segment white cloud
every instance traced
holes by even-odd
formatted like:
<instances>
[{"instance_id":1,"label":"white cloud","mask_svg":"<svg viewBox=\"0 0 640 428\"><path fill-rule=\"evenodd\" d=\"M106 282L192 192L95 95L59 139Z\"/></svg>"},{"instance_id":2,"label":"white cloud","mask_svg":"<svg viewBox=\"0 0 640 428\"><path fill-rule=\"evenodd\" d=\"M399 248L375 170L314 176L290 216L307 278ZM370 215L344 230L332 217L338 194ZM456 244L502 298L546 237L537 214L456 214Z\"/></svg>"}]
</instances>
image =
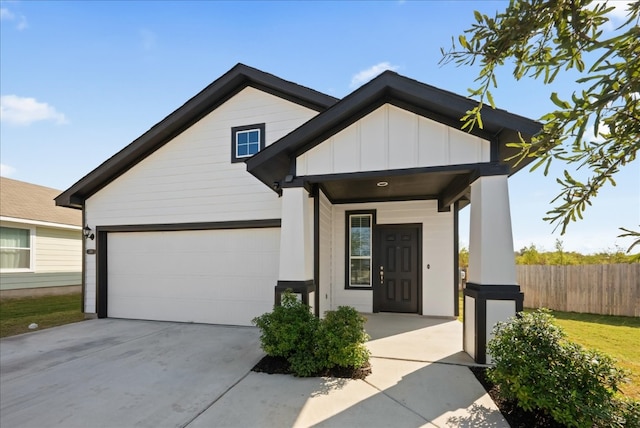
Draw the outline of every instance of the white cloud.
<instances>
[{"instance_id":1,"label":"white cloud","mask_svg":"<svg viewBox=\"0 0 640 428\"><path fill-rule=\"evenodd\" d=\"M606 14L610 21L604 25L603 24L603 29L607 31L614 31L617 27L625 22L628 18L628 9L631 3L632 2L626 1L616 0L612 1L611 0L607 1L596 1L592 3L589 7L594 8L601 5L606 2L608 7L614 7L611 11Z\"/></svg>"},{"instance_id":2,"label":"white cloud","mask_svg":"<svg viewBox=\"0 0 640 428\"><path fill-rule=\"evenodd\" d=\"M593 124L590 123L585 130L585 132L583 135L583 141L590 143L590 142L597 143L603 143L605 140L605 136L609 134L610 132L609 126L602 121L598 125L598 135L595 135L595 130Z\"/></svg>"},{"instance_id":3,"label":"white cloud","mask_svg":"<svg viewBox=\"0 0 640 428\"><path fill-rule=\"evenodd\" d=\"M608 14L615 20L624 21L628 18L628 9L631 3L623 1L609 1L607 6L615 8Z\"/></svg>"},{"instance_id":4,"label":"white cloud","mask_svg":"<svg viewBox=\"0 0 640 428\"><path fill-rule=\"evenodd\" d=\"M0 97L0 121L10 124L19 125L28 125L34 122L48 120L53 121L58 124L69 123L64 114L57 111L54 107L42 102L38 102L35 98L21 97L14 95L4 95Z\"/></svg>"},{"instance_id":5,"label":"white cloud","mask_svg":"<svg viewBox=\"0 0 640 428\"><path fill-rule=\"evenodd\" d=\"M0 20L11 21L16 21L16 28L19 30L25 30L28 26L27 21L25 16L20 14L15 14L7 8L3 7L0 10Z\"/></svg>"},{"instance_id":6,"label":"white cloud","mask_svg":"<svg viewBox=\"0 0 640 428\"><path fill-rule=\"evenodd\" d=\"M0 8L0 20L11 20L15 19L15 16L9 9L5 8Z\"/></svg>"},{"instance_id":7,"label":"white cloud","mask_svg":"<svg viewBox=\"0 0 640 428\"><path fill-rule=\"evenodd\" d=\"M15 173L16 171L16 169L15 168L5 164L0 164L0 176L7 177L8 177Z\"/></svg>"},{"instance_id":8,"label":"white cloud","mask_svg":"<svg viewBox=\"0 0 640 428\"><path fill-rule=\"evenodd\" d=\"M358 87L372 79L383 72L389 70L395 71L400 67L398 66L392 65L388 62L381 62L367 69L363 70L359 72L353 76L350 85L351 89Z\"/></svg>"}]
</instances>

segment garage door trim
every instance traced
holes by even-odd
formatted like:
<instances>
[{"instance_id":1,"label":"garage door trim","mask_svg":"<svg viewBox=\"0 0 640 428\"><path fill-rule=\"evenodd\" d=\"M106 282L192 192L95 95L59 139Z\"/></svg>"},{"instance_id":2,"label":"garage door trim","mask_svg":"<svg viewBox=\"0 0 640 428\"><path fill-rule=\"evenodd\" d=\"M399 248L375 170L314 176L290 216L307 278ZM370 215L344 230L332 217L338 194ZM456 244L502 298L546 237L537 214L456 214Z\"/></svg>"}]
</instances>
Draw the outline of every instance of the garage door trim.
<instances>
[{"instance_id":1,"label":"garage door trim","mask_svg":"<svg viewBox=\"0 0 640 428\"><path fill-rule=\"evenodd\" d=\"M175 231L218 230L243 229L281 228L281 219L264 219L262 220L232 221L164 224L119 225L99 226L96 227L96 247L97 251L96 270L96 305L98 318L106 318L108 306L108 259L107 255L108 243L108 234L112 232L122 233L123 232L152 232Z\"/></svg>"}]
</instances>

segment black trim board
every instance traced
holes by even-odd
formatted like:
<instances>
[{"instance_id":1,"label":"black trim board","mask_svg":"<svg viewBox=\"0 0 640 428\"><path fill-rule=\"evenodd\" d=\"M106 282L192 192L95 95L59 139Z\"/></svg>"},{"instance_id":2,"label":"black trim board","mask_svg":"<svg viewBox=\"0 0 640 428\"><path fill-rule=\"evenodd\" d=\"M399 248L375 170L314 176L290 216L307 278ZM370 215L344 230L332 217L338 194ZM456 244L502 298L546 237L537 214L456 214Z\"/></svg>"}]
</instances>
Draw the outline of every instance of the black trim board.
<instances>
[{"instance_id":1,"label":"black trim board","mask_svg":"<svg viewBox=\"0 0 640 428\"><path fill-rule=\"evenodd\" d=\"M135 140L55 198L56 205L80 209L83 201L91 196L181 133L209 113L214 110L246 87L250 86L319 112L323 111L336 103L338 99L311 89L280 78L276 76L242 64L238 64L231 69Z\"/></svg>"},{"instance_id":2,"label":"black trim board","mask_svg":"<svg viewBox=\"0 0 640 428\"><path fill-rule=\"evenodd\" d=\"M107 266L108 262L107 258L108 252L108 245L107 232L96 228L96 247L97 251L96 260L96 310L98 318L106 318L108 313L108 304L107 300L108 292L108 271Z\"/></svg>"},{"instance_id":3,"label":"black trim board","mask_svg":"<svg viewBox=\"0 0 640 428\"><path fill-rule=\"evenodd\" d=\"M107 232L140 232L163 231L177 231L200 230L244 229L251 228L268 228L281 227L281 219L264 219L262 220L228 221L212 222L181 223L165 224L119 225L102 226L98 226L96 230Z\"/></svg>"},{"instance_id":4,"label":"black trim board","mask_svg":"<svg viewBox=\"0 0 640 428\"><path fill-rule=\"evenodd\" d=\"M458 293L459 293L458 286L460 279L459 252L459 209L460 202L456 200L453 204L453 247L454 267L453 290L454 316L458 318L459 314Z\"/></svg>"},{"instance_id":5,"label":"black trim board","mask_svg":"<svg viewBox=\"0 0 640 428\"><path fill-rule=\"evenodd\" d=\"M316 287L314 297L315 316L320 318L320 287L319 289L320 281L320 208L320 191L319 186L314 186L312 193L314 200L314 220L313 224L314 238L314 280Z\"/></svg>"},{"instance_id":6,"label":"black trim board","mask_svg":"<svg viewBox=\"0 0 640 428\"><path fill-rule=\"evenodd\" d=\"M96 260L96 310L98 318L107 318L108 312L108 233L144 232L179 231L214 230L252 229L259 228L277 228L281 227L281 219L267 219L265 220L231 221L219 222L184 223L170 224L113 225L96 227L96 247L97 251Z\"/></svg>"},{"instance_id":7,"label":"black trim board","mask_svg":"<svg viewBox=\"0 0 640 428\"><path fill-rule=\"evenodd\" d=\"M87 240L83 235L82 240L82 254L81 261L82 265L81 278L81 312L85 314L85 307L86 289L85 291L86 283L85 275L86 273L86 255L87 247L86 242ZM85 208L83 203L82 210L82 222L81 226L83 227L87 225L86 220L86 213Z\"/></svg>"},{"instance_id":8,"label":"black trim board","mask_svg":"<svg viewBox=\"0 0 640 428\"><path fill-rule=\"evenodd\" d=\"M509 170L507 165L495 163L480 163L478 164L466 164L384 170L331 174L313 175L293 178L281 187L308 187L312 185L319 185L332 204L420 200L438 200L438 209L441 213L449 210L452 203L471 194L469 187L478 177L500 175L507 175ZM389 181L389 187L376 187L376 181Z\"/></svg>"},{"instance_id":9,"label":"black trim board","mask_svg":"<svg viewBox=\"0 0 640 428\"><path fill-rule=\"evenodd\" d=\"M281 304L281 296L285 291L290 290L294 293L301 294L302 301L305 305L309 305L309 293L314 292L317 294L317 288L313 279L308 280L295 281L287 280L279 280L275 288L275 305L278 306Z\"/></svg>"},{"instance_id":10,"label":"black trim board","mask_svg":"<svg viewBox=\"0 0 640 428\"><path fill-rule=\"evenodd\" d=\"M487 300L497 300L514 301L516 314L522 312L523 306L524 295L520 290L520 285L484 285L472 283L467 283L464 292L464 297L469 296L473 298L475 307L474 334L474 339L475 361L480 364L486 364L486 348L487 336L489 333L486 328L487 310ZM463 336L463 344L466 337L466 327ZM464 305L466 309L466 297Z\"/></svg>"}]
</instances>

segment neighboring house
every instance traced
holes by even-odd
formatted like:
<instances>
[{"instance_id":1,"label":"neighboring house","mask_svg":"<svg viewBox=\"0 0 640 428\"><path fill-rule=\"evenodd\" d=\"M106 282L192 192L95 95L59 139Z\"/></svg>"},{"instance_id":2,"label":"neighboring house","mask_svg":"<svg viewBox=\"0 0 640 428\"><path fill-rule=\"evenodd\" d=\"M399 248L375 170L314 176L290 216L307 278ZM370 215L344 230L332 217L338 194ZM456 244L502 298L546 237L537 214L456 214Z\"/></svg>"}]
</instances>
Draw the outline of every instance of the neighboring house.
<instances>
[{"instance_id":1,"label":"neighboring house","mask_svg":"<svg viewBox=\"0 0 640 428\"><path fill-rule=\"evenodd\" d=\"M86 241L84 310L97 316L242 325L250 325L252 318L270 310L284 289L291 288L308 301L317 315L346 304L362 312L399 312L450 318L457 314L458 210L471 202L470 268L465 296L465 350L480 362L485 361L485 346L492 324L515 314L522 306L522 295L516 282L507 183L507 177L526 165L503 160L516 152L505 145L521 137L527 140L541 129L537 122L496 109L483 111L484 128L467 133L460 130L460 118L475 102L388 71L340 100L239 63L170 115L56 198L56 204L83 210L86 222L97 238Z\"/></svg>"},{"instance_id":2,"label":"neighboring house","mask_svg":"<svg viewBox=\"0 0 640 428\"><path fill-rule=\"evenodd\" d=\"M0 177L0 297L32 296L42 294L55 294L76 291L81 291L82 253L82 238L81 213L77 211L55 205L54 199L61 191L8 178Z\"/></svg>"}]
</instances>

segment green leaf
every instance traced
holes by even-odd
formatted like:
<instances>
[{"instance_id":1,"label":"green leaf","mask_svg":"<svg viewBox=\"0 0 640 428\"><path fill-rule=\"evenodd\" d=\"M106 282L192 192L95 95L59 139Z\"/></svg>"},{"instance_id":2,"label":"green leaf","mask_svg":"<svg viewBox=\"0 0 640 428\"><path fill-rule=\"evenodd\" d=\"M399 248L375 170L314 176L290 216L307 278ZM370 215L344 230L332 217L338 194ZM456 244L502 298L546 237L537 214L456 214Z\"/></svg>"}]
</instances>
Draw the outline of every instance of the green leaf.
<instances>
[{"instance_id":1,"label":"green leaf","mask_svg":"<svg viewBox=\"0 0 640 428\"><path fill-rule=\"evenodd\" d=\"M555 105L559 107L565 109L567 109L571 106L568 102L560 100L557 93L553 91L550 98Z\"/></svg>"},{"instance_id":2,"label":"green leaf","mask_svg":"<svg viewBox=\"0 0 640 428\"><path fill-rule=\"evenodd\" d=\"M486 93L487 99L489 102L490 106L494 109L496 108L491 92L487 91Z\"/></svg>"},{"instance_id":3,"label":"green leaf","mask_svg":"<svg viewBox=\"0 0 640 428\"><path fill-rule=\"evenodd\" d=\"M468 44L465 36L460 34L459 39L460 46L466 49L469 49L469 45Z\"/></svg>"}]
</instances>

